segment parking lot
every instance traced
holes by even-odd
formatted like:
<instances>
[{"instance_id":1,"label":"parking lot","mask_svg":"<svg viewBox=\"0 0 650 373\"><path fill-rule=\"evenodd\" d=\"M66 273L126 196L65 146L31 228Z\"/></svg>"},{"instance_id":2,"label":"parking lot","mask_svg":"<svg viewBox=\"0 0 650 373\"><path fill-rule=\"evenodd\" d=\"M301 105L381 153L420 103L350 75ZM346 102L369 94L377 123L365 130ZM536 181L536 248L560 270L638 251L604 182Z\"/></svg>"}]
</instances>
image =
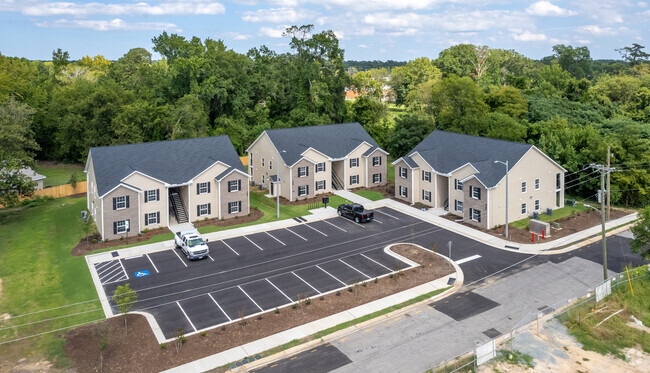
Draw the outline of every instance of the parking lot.
<instances>
[{"instance_id":1,"label":"parking lot","mask_svg":"<svg viewBox=\"0 0 650 373\"><path fill-rule=\"evenodd\" d=\"M93 264L108 299L118 286L127 283L138 292L138 299L131 311L148 312L154 316L166 338L172 338L179 327L190 333L294 303L300 298L312 297L331 292L403 269L411 268L408 264L385 252L384 248L390 243L407 242L442 231L439 227L388 208L375 209L375 222L358 224L346 218L336 217L319 221L298 223L294 226L209 242L210 257L200 261L188 261L180 250L174 249L127 258L116 257L114 260ZM112 305L114 314L120 312Z\"/></svg>"}]
</instances>

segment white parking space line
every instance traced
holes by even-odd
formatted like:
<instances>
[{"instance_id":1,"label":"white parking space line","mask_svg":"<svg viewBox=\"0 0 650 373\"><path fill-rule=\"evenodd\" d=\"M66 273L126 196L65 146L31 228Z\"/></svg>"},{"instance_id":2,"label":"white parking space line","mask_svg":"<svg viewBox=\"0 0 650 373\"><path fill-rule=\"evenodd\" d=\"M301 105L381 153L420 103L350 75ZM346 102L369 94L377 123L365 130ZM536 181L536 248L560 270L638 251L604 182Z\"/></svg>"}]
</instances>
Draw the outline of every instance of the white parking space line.
<instances>
[{"instance_id":1,"label":"white parking space line","mask_svg":"<svg viewBox=\"0 0 650 373\"><path fill-rule=\"evenodd\" d=\"M363 254L360 254L360 255L369 260L381 266L386 269L390 272L392 272L392 270L388 267L376 261L371 258L370 258Z\"/></svg>"},{"instance_id":2,"label":"white parking space line","mask_svg":"<svg viewBox=\"0 0 650 373\"><path fill-rule=\"evenodd\" d=\"M122 259L124 260L128 260L132 259L139 258L143 257L143 255L136 255L138 256L133 256Z\"/></svg>"},{"instance_id":3,"label":"white parking space line","mask_svg":"<svg viewBox=\"0 0 650 373\"><path fill-rule=\"evenodd\" d=\"M308 224L303 225L305 226L312 229L321 234L327 237L328 235L313 227Z\"/></svg>"},{"instance_id":4,"label":"white parking space line","mask_svg":"<svg viewBox=\"0 0 650 373\"><path fill-rule=\"evenodd\" d=\"M103 268L104 268L108 265L113 264L113 262L111 261L106 261L108 262L98 263L100 264L95 266L96 270L97 271L98 271Z\"/></svg>"},{"instance_id":5,"label":"white parking space line","mask_svg":"<svg viewBox=\"0 0 650 373\"><path fill-rule=\"evenodd\" d=\"M108 272L106 272L102 274L103 275L99 277L101 281L107 278L108 278L108 276L113 274L121 268L119 266L115 266ZM118 271L117 273L119 273Z\"/></svg>"},{"instance_id":6,"label":"white parking space line","mask_svg":"<svg viewBox=\"0 0 650 373\"><path fill-rule=\"evenodd\" d=\"M376 210L373 212L376 212L387 216L392 218L396 220L399 220L399 218L389 214L381 211Z\"/></svg>"},{"instance_id":7,"label":"white parking space line","mask_svg":"<svg viewBox=\"0 0 650 373\"><path fill-rule=\"evenodd\" d=\"M195 331L197 331L196 327L194 325L182 307L178 301L176 301L176 303L185 317L194 330Z\"/></svg>"},{"instance_id":8,"label":"white parking space line","mask_svg":"<svg viewBox=\"0 0 650 373\"><path fill-rule=\"evenodd\" d=\"M121 267L122 267L122 271L123 270L127 280L129 279L129 278L128 274L124 268L124 267L121 260L118 259L119 262Z\"/></svg>"},{"instance_id":9,"label":"white parking space line","mask_svg":"<svg viewBox=\"0 0 650 373\"><path fill-rule=\"evenodd\" d=\"M208 295L213 301L221 311L228 319L230 321L232 321L232 319L226 314L222 308L218 303L209 292Z\"/></svg>"},{"instance_id":10,"label":"white parking space line","mask_svg":"<svg viewBox=\"0 0 650 373\"><path fill-rule=\"evenodd\" d=\"M455 262L459 265L476 259L481 258L481 256L479 255L474 255L469 257L461 259Z\"/></svg>"},{"instance_id":11,"label":"white parking space line","mask_svg":"<svg viewBox=\"0 0 650 373\"><path fill-rule=\"evenodd\" d=\"M321 220L324 222L344 232L348 232L345 229L341 228L336 225L331 223L326 220ZM343 218L346 219L348 218Z\"/></svg>"},{"instance_id":12,"label":"white parking space line","mask_svg":"<svg viewBox=\"0 0 650 373\"><path fill-rule=\"evenodd\" d=\"M254 245L260 250L263 251L263 248L262 248L246 236L241 236L244 237L246 239Z\"/></svg>"},{"instance_id":13,"label":"white parking space line","mask_svg":"<svg viewBox=\"0 0 650 373\"><path fill-rule=\"evenodd\" d=\"M284 228L288 231L292 233L305 241L309 241L307 239L293 231L288 228Z\"/></svg>"},{"instance_id":14,"label":"white parking space line","mask_svg":"<svg viewBox=\"0 0 650 373\"><path fill-rule=\"evenodd\" d=\"M156 273L160 273L159 272L157 268L152 260L148 254L146 254L146 255L156 272Z\"/></svg>"},{"instance_id":15,"label":"white parking space line","mask_svg":"<svg viewBox=\"0 0 650 373\"><path fill-rule=\"evenodd\" d=\"M268 235L284 246L285 246L287 245L269 233L268 232L264 232Z\"/></svg>"},{"instance_id":16,"label":"white parking space line","mask_svg":"<svg viewBox=\"0 0 650 373\"><path fill-rule=\"evenodd\" d=\"M293 302L293 300L289 297L281 290L275 285L267 278L266 277L266 281L270 284L284 296L290 301L288 302Z\"/></svg>"},{"instance_id":17,"label":"white parking space line","mask_svg":"<svg viewBox=\"0 0 650 373\"><path fill-rule=\"evenodd\" d=\"M119 268L120 267L116 265L119 264L116 262L112 262L114 263L110 266L105 268L100 272L98 272L98 275L100 278L105 275L108 271L112 272L117 268Z\"/></svg>"},{"instance_id":18,"label":"white parking space line","mask_svg":"<svg viewBox=\"0 0 650 373\"><path fill-rule=\"evenodd\" d=\"M219 240L225 245L238 256L241 255L236 251L229 245L224 241L223 240Z\"/></svg>"},{"instance_id":19,"label":"white parking space line","mask_svg":"<svg viewBox=\"0 0 650 373\"><path fill-rule=\"evenodd\" d=\"M122 273L118 272L109 277L104 280L103 284L107 284L112 280L117 278L115 277L121 276L115 281L118 281L123 278L121 277Z\"/></svg>"},{"instance_id":20,"label":"white parking space line","mask_svg":"<svg viewBox=\"0 0 650 373\"><path fill-rule=\"evenodd\" d=\"M345 262L341 259L339 259L340 262L346 265L354 270L359 273L366 277L368 279L370 279L370 276L367 275L361 271L356 268Z\"/></svg>"},{"instance_id":21,"label":"white parking space line","mask_svg":"<svg viewBox=\"0 0 650 373\"><path fill-rule=\"evenodd\" d=\"M185 262L180 256L177 252L177 250L176 249L172 249L172 250L174 253L183 264L185 267L189 267L188 266Z\"/></svg>"},{"instance_id":22,"label":"white parking space line","mask_svg":"<svg viewBox=\"0 0 650 373\"><path fill-rule=\"evenodd\" d=\"M383 224L383 222L379 221L379 220L375 218L371 221L376 222L380 224Z\"/></svg>"},{"instance_id":23,"label":"white parking space line","mask_svg":"<svg viewBox=\"0 0 650 373\"><path fill-rule=\"evenodd\" d=\"M301 280L311 288L319 294L323 294L320 291L306 281L302 278L292 271L291 273L299 279Z\"/></svg>"},{"instance_id":24,"label":"white parking space line","mask_svg":"<svg viewBox=\"0 0 650 373\"><path fill-rule=\"evenodd\" d=\"M255 304L263 313L264 310L253 300L254 299L242 289L241 286L236 286Z\"/></svg>"},{"instance_id":25,"label":"white parking space line","mask_svg":"<svg viewBox=\"0 0 650 373\"><path fill-rule=\"evenodd\" d=\"M345 286L347 286L347 284L337 278L328 272L323 269L318 265L314 266L319 269L333 278Z\"/></svg>"},{"instance_id":26,"label":"white parking space line","mask_svg":"<svg viewBox=\"0 0 650 373\"><path fill-rule=\"evenodd\" d=\"M212 261L214 262L215 261L208 253L208 258Z\"/></svg>"}]
</instances>

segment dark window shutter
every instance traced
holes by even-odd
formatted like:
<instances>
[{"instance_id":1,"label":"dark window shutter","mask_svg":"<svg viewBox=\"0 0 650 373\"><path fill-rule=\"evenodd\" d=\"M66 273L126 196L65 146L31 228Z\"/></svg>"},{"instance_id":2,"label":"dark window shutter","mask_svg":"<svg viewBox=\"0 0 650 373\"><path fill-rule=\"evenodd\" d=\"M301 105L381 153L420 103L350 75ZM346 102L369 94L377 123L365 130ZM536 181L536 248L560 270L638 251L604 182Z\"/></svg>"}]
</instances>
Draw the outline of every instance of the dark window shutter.
<instances>
[{"instance_id":1,"label":"dark window shutter","mask_svg":"<svg viewBox=\"0 0 650 373\"><path fill-rule=\"evenodd\" d=\"M227 190L228 188L228 192L229 192L233 191L231 189L231 185L229 181L227 184L228 185Z\"/></svg>"},{"instance_id":2,"label":"dark window shutter","mask_svg":"<svg viewBox=\"0 0 650 373\"><path fill-rule=\"evenodd\" d=\"M144 203L147 203L148 201L149 196L148 191L145 191L144 194Z\"/></svg>"},{"instance_id":3,"label":"dark window shutter","mask_svg":"<svg viewBox=\"0 0 650 373\"><path fill-rule=\"evenodd\" d=\"M147 226L148 224L148 214L144 214L144 225Z\"/></svg>"},{"instance_id":4,"label":"dark window shutter","mask_svg":"<svg viewBox=\"0 0 650 373\"><path fill-rule=\"evenodd\" d=\"M478 212L477 216L478 214L478 220L477 218L478 222L481 222L481 213L479 210Z\"/></svg>"},{"instance_id":5,"label":"dark window shutter","mask_svg":"<svg viewBox=\"0 0 650 373\"><path fill-rule=\"evenodd\" d=\"M156 200L158 201L160 200L160 196L159 189L156 189Z\"/></svg>"},{"instance_id":6,"label":"dark window shutter","mask_svg":"<svg viewBox=\"0 0 650 373\"><path fill-rule=\"evenodd\" d=\"M405 197L408 197L408 188L405 187L404 189L405 193Z\"/></svg>"},{"instance_id":7,"label":"dark window shutter","mask_svg":"<svg viewBox=\"0 0 650 373\"><path fill-rule=\"evenodd\" d=\"M473 186L469 186L468 190L469 196L469 197L473 197Z\"/></svg>"},{"instance_id":8,"label":"dark window shutter","mask_svg":"<svg viewBox=\"0 0 650 373\"><path fill-rule=\"evenodd\" d=\"M197 217L200 216L200 205L197 205Z\"/></svg>"},{"instance_id":9,"label":"dark window shutter","mask_svg":"<svg viewBox=\"0 0 650 373\"><path fill-rule=\"evenodd\" d=\"M236 202L238 203L238 208L241 213L242 211L242 202L240 201Z\"/></svg>"},{"instance_id":10,"label":"dark window shutter","mask_svg":"<svg viewBox=\"0 0 650 373\"><path fill-rule=\"evenodd\" d=\"M306 176L309 176L309 168L307 165L305 168Z\"/></svg>"},{"instance_id":11,"label":"dark window shutter","mask_svg":"<svg viewBox=\"0 0 650 373\"><path fill-rule=\"evenodd\" d=\"M113 197L113 210L116 210L116 197Z\"/></svg>"},{"instance_id":12,"label":"dark window shutter","mask_svg":"<svg viewBox=\"0 0 650 373\"><path fill-rule=\"evenodd\" d=\"M323 171L326 171L326 164L327 163L323 162Z\"/></svg>"},{"instance_id":13,"label":"dark window shutter","mask_svg":"<svg viewBox=\"0 0 650 373\"><path fill-rule=\"evenodd\" d=\"M208 215L211 214L211 203L208 203Z\"/></svg>"},{"instance_id":14,"label":"dark window shutter","mask_svg":"<svg viewBox=\"0 0 650 373\"><path fill-rule=\"evenodd\" d=\"M228 203L228 214L231 214L232 212L231 205L232 204Z\"/></svg>"},{"instance_id":15,"label":"dark window shutter","mask_svg":"<svg viewBox=\"0 0 650 373\"><path fill-rule=\"evenodd\" d=\"M425 197L425 192L426 191L422 190L422 198L424 201Z\"/></svg>"},{"instance_id":16,"label":"dark window shutter","mask_svg":"<svg viewBox=\"0 0 650 373\"><path fill-rule=\"evenodd\" d=\"M478 192L478 198L480 201L481 197L481 189L479 188L477 188Z\"/></svg>"},{"instance_id":17,"label":"dark window shutter","mask_svg":"<svg viewBox=\"0 0 650 373\"><path fill-rule=\"evenodd\" d=\"M113 228L114 234L117 234L117 222L114 222L113 224Z\"/></svg>"},{"instance_id":18,"label":"dark window shutter","mask_svg":"<svg viewBox=\"0 0 650 373\"><path fill-rule=\"evenodd\" d=\"M207 193L210 193L211 189L211 182L207 182Z\"/></svg>"},{"instance_id":19,"label":"dark window shutter","mask_svg":"<svg viewBox=\"0 0 650 373\"><path fill-rule=\"evenodd\" d=\"M309 185L306 185L306 194L309 195Z\"/></svg>"},{"instance_id":20,"label":"dark window shutter","mask_svg":"<svg viewBox=\"0 0 650 373\"><path fill-rule=\"evenodd\" d=\"M196 186L196 194L198 195L200 192L199 183L197 183Z\"/></svg>"},{"instance_id":21,"label":"dark window shutter","mask_svg":"<svg viewBox=\"0 0 650 373\"><path fill-rule=\"evenodd\" d=\"M127 195L125 199L126 201L126 208L129 208L129 196Z\"/></svg>"},{"instance_id":22,"label":"dark window shutter","mask_svg":"<svg viewBox=\"0 0 650 373\"><path fill-rule=\"evenodd\" d=\"M157 212L156 215L156 220L157 224L160 224L160 212Z\"/></svg>"},{"instance_id":23,"label":"dark window shutter","mask_svg":"<svg viewBox=\"0 0 650 373\"><path fill-rule=\"evenodd\" d=\"M131 225L130 224L130 219L127 219L126 221L128 225L127 232L130 232Z\"/></svg>"},{"instance_id":24,"label":"dark window shutter","mask_svg":"<svg viewBox=\"0 0 650 373\"><path fill-rule=\"evenodd\" d=\"M238 179L237 182L237 188L239 192L241 189L241 179Z\"/></svg>"}]
</instances>

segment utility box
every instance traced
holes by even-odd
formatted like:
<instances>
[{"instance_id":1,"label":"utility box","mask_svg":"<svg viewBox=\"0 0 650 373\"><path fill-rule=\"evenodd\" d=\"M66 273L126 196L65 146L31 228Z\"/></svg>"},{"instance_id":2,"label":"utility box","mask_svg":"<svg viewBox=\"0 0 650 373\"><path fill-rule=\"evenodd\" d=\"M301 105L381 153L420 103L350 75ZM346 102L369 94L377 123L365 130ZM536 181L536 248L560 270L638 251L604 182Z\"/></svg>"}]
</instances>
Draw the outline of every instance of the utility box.
<instances>
[{"instance_id":1,"label":"utility box","mask_svg":"<svg viewBox=\"0 0 650 373\"><path fill-rule=\"evenodd\" d=\"M539 219L539 213L538 211L534 211L532 214L532 219L536 219L535 220Z\"/></svg>"},{"instance_id":2,"label":"utility box","mask_svg":"<svg viewBox=\"0 0 650 373\"><path fill-rule=\"evenodd\" d=\"M546 211L546 215L551 216L552 216L553 210L552 208L547 208Z\"/></svg>"},{"instance_id":3,"label":"utility box","mask_svg":"<svg viewBox=\"0 0 650 373\"><path fill-rule=\"evenodd\" d=\"M530 232L541 236L548 237L550 236L550 225L549 223L534 219L531 219L529 225L529 230Z\"/></svg>"},{"instance_id":4,"label":"utility box","mask_svg":"<svg viewBox=\"0 0 650 373\"><path fill-rule=\"evenodd\" d=\"M324 197L322 198L322 202L325 206L326 205L329 203L329 197Z\"/></svg>"}]
</instances>

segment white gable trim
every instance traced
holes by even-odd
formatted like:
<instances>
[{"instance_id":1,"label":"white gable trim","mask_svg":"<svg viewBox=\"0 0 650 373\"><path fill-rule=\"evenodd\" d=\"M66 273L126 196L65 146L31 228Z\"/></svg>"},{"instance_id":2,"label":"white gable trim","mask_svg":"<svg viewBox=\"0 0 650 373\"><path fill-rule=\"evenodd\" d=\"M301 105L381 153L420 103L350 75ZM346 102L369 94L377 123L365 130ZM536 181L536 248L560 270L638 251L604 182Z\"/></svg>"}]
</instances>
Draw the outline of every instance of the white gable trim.
<instances>
[{"instance_id":1,"label":"white gable trim","mask_svg":"<svg viewBox=\"0 0 650 373\"><path fill-rule=\"evenodd\" d=\"M124 180L128 178L135 173L136 173L151 179L166 185L168 185L168 183L151 176L139 171L135 170L120 180L120 182L124 182Z\"/></svg>"},{"instance_id":2,"label":"white gable trim","mask_svg":"<svg viewBox=\"0 0 650 373\"><path fill-rule=\"evenodd\" d=\"M347 158L351 153L355 151L364 144L366 144L371 147L373 147L373 145L364 140L356 147L353 150L346 154L345 158Z\"/></svg>"},{"instance_id":3,"label":"white gable trim","mask_svg":"<svg viewBox=\"0 0 650 373\"><path fill-rule=\"evenodd\" d=\"M449 172L450 173L446 175L450 176L453 173L459 170L468 165L474 169L475 173L479 173L479 171L470 163L472 162L467 162L461 166Z\"/></svg>"},{"instance_id":4,"label":"white gable trim","mask_svg":"<svg viewBox=\"0 0 650 373\"><path fill-rule=\"evenodd\" d=\"M102 199L108 194L120 187L124 187L138 193L142 193L142 190L137 189L125 183L120 183L113 188L100 197L100 199Z\"/></svg>"},{"instance_id":5,"label":"white gable trim","mask_svg":"<svg viewBox=\"0 0 650 373\"><path fill-rule=\"evenodd\" d=\"M297 164L299 162L304 159L311 163L315 165L318 163L314 161L308 158L309 157L302 156L302 157L298 159L295 163L289 166L291 168Z\"/></svg>"},{"instance_id":6,"label":"white gable trim","mask_svg":"<svg viewBox=\"0 0 650 373\"><path fill-rule=\"evenodd\" d=\"M461 180L462 183L464 183L469 180L473 178L474 178L487 190L491 189L489 188L479 179L478 178L475 174L473 174Z\"/></svg>"},{"instance_id":7,"label":"white gable trim","mask_svg":"<svg viewBox=\"0 0 650 373\"><path fill-rule=\"evenodd\" d=\"M244 176L245 176L250 179L252 177L246 173L245 173L240 170L236 168L233 168L232 170L225 175L219 179L215 178L216 181L219 182L229 175L233 172L237 172Z\"/></svg>"},{"instance_id":8,"label":"white gable trim","mask_svg":"<svg viewBox=\"0 0 650 373\"><path fill-rule=\"evenodd\" d=\"M190 183L194 181L197 178L214 166L220 163L226 167L226 169L230 167L229 165L221 161L217 161L215 162L202 171L189 180L188 179L188 183Z\"/></svg>"},{"instance_id":9,"label":"white gable trim","mask_svg":"<svg viewBox=\"0 0 650 373\"><path fill-rule=\"evenodd\" d=\"M389 153L382 149L378 147L370 153L371 154L365 155L362 156L368 158L377 151L379 151L385 154L385 155L389 155Z\"/></svg>"},{"instance_id":10,"label":"white gable trim","mask_svg":"<svg viewBox=\"0 0 650 373\"><path fill-rule=\"evenodd\" d=\"M322 155L327 158L327 159L331 161L332 159L331 157L323 153L312 147L309 147L309 148L302 152L300 155L304 157L304 154L310 150L312 150Z\"/></svg>"},{"instance_id":11,"label":"white gable trim","mask_svg":"<svg viewBox=\"0 0 650 373\"><path fill-rule=\"evenodd\" d=\"M557 163L551 158L539 149L534 145L533 144L532 149L534 149L540 153L549 160L555 165L560 168L563 172L566 172L567 170ZM521 158L525 157L528 152L526 152ZM519 162L518 160L517 164ZM516 164L515 165L516 167ZM513 167L514 169L514 166Z\"/></svg>"},{"instance_id":12,"label":"white gable trim","mask_svg":"<svg viewBox=\"0 0 650 373\"><path fill-rule=\"evenodd\" d=\"M424 161L427 166L429 166L434 173L443 176L450 176L451 172L450 174L446 174L436 171L437 170L426 161L426 159L418 152L416 151L409 155L410 156L416 154Z\"/></svg>"},{"instance_id":13,"label":"white gable trim","mask_svg":"<svg viewBox=\"0 0 650 373\"><path fill-rule=\"evenodd\" d=\"M414 169L419 168L419 166L417 167L411 167L404 159L404 157L401 157L399 158L393 162L392 161L392 165L395 165L401 161L403 161L409 169L413 170Z\"/></svg>"},{"instance_id":14,"label":"white gable trim","mask_svg":"<svg viewBox=\"0 0 650 373\"><path fill-rule=\"evenodd\" d=\"M265 130L258 137L246 150L246 152L250 154L250 149L265 135L268 137L269 141L272 145L277 155L278 153L281 160L282 158L282 161L286 167L291 167L289 166L288 166L282 155L278 150L271 138L267 133L267 130Z\"/></svg>"},{"instance_id":15,"label":"white gable trim","mask_svg":"<svg viewBox=\"0 0 650 373\"><path fill-rule=\"evenodd\" d=\"M535 146L533 145L514 165L510 166L509 165L508 172L510 173L530 151L534 149L535 150L541 154L562 170L562 173L565 173L567 170L557 163L551 158ZM504 174L500 180L495 184L495 187L499 186L503 180L504 180L506 175Z\"/></svg>"}]
</instances>

